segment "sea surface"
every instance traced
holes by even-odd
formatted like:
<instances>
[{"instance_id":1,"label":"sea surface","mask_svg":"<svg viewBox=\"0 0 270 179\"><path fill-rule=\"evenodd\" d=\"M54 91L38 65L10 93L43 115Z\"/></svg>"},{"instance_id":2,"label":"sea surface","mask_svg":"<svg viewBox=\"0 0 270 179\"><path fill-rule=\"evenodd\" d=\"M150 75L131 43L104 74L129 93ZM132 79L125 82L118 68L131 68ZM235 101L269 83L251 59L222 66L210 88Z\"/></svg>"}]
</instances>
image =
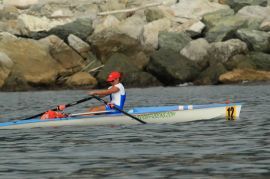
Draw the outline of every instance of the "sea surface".
<instances>
[{"instance_id":1,"label":"sea surface","mask_svg":"<svg viewBox=\"0 0 270 179\"><path fill-rule=\"evenodd\" d=\"M233 121L221 119L173 124L165 124L159 125L155 124L124 126L99 126L44 128L9 130L0 130L0 179L19 178L35 179L48 178L124 178L128 179L147 178L197 178L201 179L208 178L218 179L231 178L270 178L270 84L265 84L247 85L199 86L140 88L127 89L126 110L134 106L158 106L163 105L221 103L227 100L243 103L240 119ZM87 90L65 90L60 91L10 92L0 92L0 122L8 121L33 115L54 107L59 104L65 104L87 97ZM92 100L67 109L67 112L83 112L93 105L100 105L98 101Z\"/></svg>"}]
</instances>

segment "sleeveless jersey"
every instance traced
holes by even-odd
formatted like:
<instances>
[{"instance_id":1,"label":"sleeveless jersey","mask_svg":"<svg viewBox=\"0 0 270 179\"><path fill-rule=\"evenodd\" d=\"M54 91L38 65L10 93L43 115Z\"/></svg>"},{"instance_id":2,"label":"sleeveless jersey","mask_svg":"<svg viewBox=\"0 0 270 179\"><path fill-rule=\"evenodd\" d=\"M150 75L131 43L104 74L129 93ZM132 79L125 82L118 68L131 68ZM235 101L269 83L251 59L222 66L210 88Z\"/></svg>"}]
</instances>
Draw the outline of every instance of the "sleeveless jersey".
<instances>
[{"instance_id":1,"label":"sleeveless jersey","mask_svg":"<svg viewBox=\"0 0 270 179\"><path fill-rule=\"evenodd\" d=\"M110 95L110 96L111 101L109 102L113 103L122 109L123 109L126 97L125 89L123 85L121 84L123 83L119 83L115 85L119 90L119 91ZM109 89L111 88L110 86Z\"/></svg>"}]
</instances>

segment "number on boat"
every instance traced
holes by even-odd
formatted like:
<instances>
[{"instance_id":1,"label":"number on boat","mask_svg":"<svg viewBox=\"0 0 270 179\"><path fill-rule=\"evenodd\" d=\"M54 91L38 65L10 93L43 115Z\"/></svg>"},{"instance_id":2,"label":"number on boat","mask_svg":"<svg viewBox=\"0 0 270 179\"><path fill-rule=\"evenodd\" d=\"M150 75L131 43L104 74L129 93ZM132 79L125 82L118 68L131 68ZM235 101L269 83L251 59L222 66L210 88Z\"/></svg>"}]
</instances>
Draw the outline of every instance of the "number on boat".
<instances>
[{"instance_id":1,"label":"number on boat","mask_svg":"<svg viewBox=\"0 0 270 179\"><path fill-rule=\"evenodd\" d=\"M235 120L235 113L236 111L234 106L232 107L227 107L227 112L226 110L227 114L228 115L226 115L228 120Z\"/></svg>"}]
</instances>

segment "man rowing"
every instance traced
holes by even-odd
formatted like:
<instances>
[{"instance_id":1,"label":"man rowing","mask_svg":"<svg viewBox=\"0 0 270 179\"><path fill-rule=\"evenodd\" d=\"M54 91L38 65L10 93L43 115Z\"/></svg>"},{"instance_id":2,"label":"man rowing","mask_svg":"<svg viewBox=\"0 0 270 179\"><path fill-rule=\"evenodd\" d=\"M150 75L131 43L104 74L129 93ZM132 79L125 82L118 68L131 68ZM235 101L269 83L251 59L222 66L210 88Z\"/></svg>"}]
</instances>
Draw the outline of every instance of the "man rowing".
<instances>
[{"instance_id":1,"label":"man rowing","mask_svg":"<svg viewBox=\"0 0 270 179\"><path fill-rule=\"evenodd\" d=\"M106 105L96 106L89 109L89 112L108 111L108 112L113 110L114 105L123 110L126 97L126 94L125 89L123 85L120 81L122 76L120 72L116 71L112 71L108 76L106 81L112 85L108 88L108 89L92 91L89 92L89 95L95 95L101 97L108 96L109 94L110 98L110 103L109 103ZM113 113L117 112L119 111L116 111Z\"/></svg>"}]
</instances>

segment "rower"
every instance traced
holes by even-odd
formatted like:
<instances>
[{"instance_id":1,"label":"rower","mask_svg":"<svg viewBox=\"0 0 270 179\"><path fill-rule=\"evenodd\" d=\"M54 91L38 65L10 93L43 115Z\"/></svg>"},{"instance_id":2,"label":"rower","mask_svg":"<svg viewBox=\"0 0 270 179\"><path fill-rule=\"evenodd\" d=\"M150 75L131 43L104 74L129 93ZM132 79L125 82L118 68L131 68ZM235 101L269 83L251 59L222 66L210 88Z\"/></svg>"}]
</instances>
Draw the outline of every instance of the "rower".
<instances>
[{"instance_id":1,"label":"rower","mask_svg":"<svg viewBox=\"0 0 270 179\"><path fill-rule=\"evenodd\" d=\"M100 97L108 96L109 94L110 98L110 103L109 103L106 105L96 106L89 109L89 112L108 111L108 112L113 110L114 105L115 105L122 110L123 110L126 97L125 89L122 83L120 82L122 77L121 73L117 71L114 71L109 74L107 79L106 81L112 85L107 89L94 91L90 91L89 94L90 95L96 95ZM120 112L116 111L112 113L118 113Z\"/></svg>"}]
</instances>

